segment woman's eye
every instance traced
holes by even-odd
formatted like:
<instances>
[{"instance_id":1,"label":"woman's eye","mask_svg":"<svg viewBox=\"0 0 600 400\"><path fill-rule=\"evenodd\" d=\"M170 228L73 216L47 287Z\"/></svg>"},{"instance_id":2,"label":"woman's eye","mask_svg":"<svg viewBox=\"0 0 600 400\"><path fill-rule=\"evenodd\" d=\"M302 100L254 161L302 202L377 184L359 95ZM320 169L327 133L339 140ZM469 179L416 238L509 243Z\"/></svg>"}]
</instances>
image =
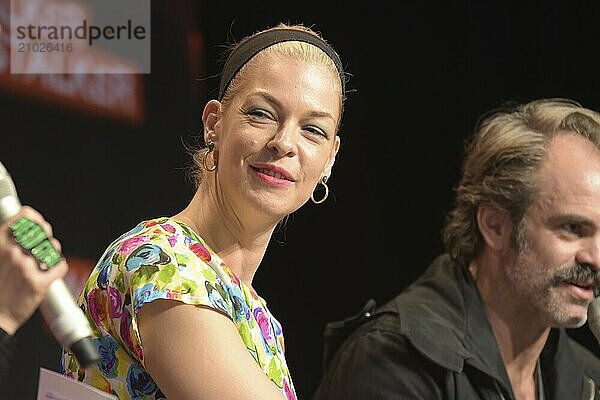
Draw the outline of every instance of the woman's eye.
<instances>
[{"instance_id":1,"label":"woman's eye","mask_svg":"<svg viewBox=\"0 0 600 400\"><path fill-rule=\"evenodd\" d=\"M261 119L266 118L272 119L272 115L268 112L262 109L253 109L248 112L248 115L252 116L252 117Z\"/></svg>"},{"instance_id":2,"label":"woman's eye","mask_svg":"<svg viewBox=\"0 0 600 400\"><path fill-rule=\"evenodd\" d=\"M328 135L321 129L317 127L311 126L307 127L304 128L304 129L312 134L321 136L325 138L328 138Z\"/></svg>"}]
</instances>

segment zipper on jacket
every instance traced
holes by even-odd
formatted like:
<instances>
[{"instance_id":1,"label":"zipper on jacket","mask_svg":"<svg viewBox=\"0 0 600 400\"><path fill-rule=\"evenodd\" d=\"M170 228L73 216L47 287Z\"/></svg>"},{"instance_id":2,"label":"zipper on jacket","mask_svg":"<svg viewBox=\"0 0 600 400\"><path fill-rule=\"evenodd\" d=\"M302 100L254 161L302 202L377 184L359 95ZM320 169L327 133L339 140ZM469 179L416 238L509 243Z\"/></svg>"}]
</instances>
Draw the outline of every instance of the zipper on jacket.
<instances>
[{"instance_id":1,"label":"zipper on jacket","mask_svg":"<svg viewBox=\"0 0 600 400\"><path fill-rule=\"evenodd\" d=\"M594 400L595 398L595 384L594 380L588 377L587 380L589 384L590 389L589 400Z\"/></svg>"},{"instance_id":2,"label":"zipper on jacket","mask_svg":"<svg viewBox=\"0 0 600 400\"><path fill-rule=\"evenodd\" d=\"M494 379L494 384L498 395L500 400L506 400L503 394L502 393L497 381L495 380Z\"/></svg>"}]
</instances>

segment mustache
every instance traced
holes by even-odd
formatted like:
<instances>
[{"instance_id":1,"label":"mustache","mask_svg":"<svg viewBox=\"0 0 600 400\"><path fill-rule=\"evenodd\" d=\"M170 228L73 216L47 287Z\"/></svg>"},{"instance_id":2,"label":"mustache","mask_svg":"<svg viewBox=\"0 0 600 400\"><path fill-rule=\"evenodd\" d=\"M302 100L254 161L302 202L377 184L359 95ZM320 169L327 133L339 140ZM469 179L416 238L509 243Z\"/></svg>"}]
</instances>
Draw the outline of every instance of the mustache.
<instances>
[{"instance_id":1,"label":"mustache","mask_svg":"<svg viewBox=\"0 0 600 400\"><path fill-rule=\"evenodd\" d=\"M558 272L554 276L553 281L555 285L559 284L566 281L570 281L579 282L591 280L593 281L592 285L594 286L594 292L597 297L600 293L600 275L596 269L592 265L584 263L578 263L573 266Z\"/></svg>"}]
</instances>

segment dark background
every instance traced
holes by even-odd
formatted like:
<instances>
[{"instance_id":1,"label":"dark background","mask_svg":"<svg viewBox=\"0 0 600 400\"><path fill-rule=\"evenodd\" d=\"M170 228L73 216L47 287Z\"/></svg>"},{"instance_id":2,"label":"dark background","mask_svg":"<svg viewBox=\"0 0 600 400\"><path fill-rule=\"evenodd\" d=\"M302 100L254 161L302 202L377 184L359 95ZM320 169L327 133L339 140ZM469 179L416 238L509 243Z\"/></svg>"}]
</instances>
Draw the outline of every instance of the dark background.
<instances>
[{"instance_id":1,"label":"dark background","mask_svg":"<svg viewBox=\"0 0 600 400\"><path fill-rule=\"evenodd\" d=\"M96 260L115 237L143 219L176 213L188 203L194 191L184 172L190 161L183 144L196 142L203 104L216 94L223 45L281 21L303 23L322 33L340 54L350 77L348 99L341 134L342 144L330 183L331 197L322 205L307 204L290 218L284 230L278 230L253 284L283 325L286 338L287 358L300 400L311 398L321 375L322 333L326 322L355 314L370 297L383 304L418 276L442 248L440 234L443 218L452 205L452 190L458 179L463 142L482 113L508 100L529 100L542 97L569 97L592 109L600 109L598 53L600 7L592 2L507 2L503 1L443 2L422 1L342 3L298 2L288 6L282 2L166 1L152 0L152 73L144 76L146 118L139 126L78 112L59 104L39 102L6 90L0 93L0 159L14 178L22 202L39 209L52 224L66 254ZM38 366L57 369L58 347L44 331L38 314L20 332L22 361L13 368L10 388L4 388L5 398L34 399ZM197 29L204 35L204 54L189 54L186 34ZM598 355L600 349L585 326L569 333Z\"/></svg>"}]
</instances>

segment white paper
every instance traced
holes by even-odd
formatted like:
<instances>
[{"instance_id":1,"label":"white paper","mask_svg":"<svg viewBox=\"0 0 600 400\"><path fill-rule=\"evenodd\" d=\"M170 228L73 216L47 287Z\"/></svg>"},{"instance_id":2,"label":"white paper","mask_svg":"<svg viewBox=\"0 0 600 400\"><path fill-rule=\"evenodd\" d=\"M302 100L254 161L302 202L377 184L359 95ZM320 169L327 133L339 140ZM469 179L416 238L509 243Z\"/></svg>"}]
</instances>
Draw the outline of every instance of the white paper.
<instances>
[{"instance_id":1,"label":"white paper","mask_svg":"<svg viewBox=\"0 0 600 400\"><path fill-rule=\"evenodd\" d=\"M58 373L44 368L40 368L38 391L37 400L119 400L114 396L99 390L91 386L69 378Z\"/></svg>"}]
</instances>

